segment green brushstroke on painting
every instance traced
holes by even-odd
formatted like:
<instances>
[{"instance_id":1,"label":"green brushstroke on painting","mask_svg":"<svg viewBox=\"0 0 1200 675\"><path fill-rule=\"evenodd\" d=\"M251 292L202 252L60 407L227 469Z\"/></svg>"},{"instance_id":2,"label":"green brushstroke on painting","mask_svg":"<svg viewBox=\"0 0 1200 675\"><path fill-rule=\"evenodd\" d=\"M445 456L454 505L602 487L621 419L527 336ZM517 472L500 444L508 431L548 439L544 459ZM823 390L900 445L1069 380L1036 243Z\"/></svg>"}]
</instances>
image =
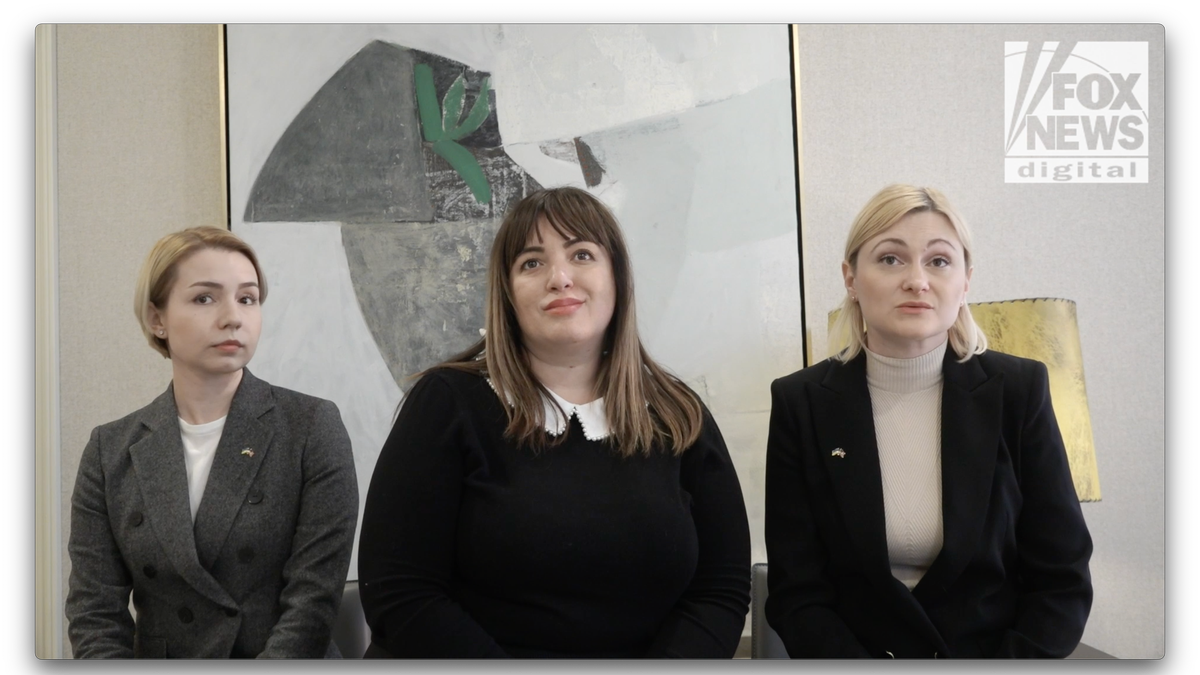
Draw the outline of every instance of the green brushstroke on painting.
<instances>
[{"instance_id":1,"label":"green brushstroke on painting","mask_svg":"<svg viewBox=\"0 0 1200 675\"><path fill-rule=\"evenodd\" d=\"M489 77L482 80L480 91L470 111L463 120L462 116L465 93L465 84L463 76L459 75L447 90L439 107L432 69L428 64L417 64L414 69L417 98L420 119L425 140L431 143L433 151L447 161L466 183L478 203L485 203L491 201L491 189L485 174L472 153L456 141L479 129L490 113L490 107L488 103Z\"/></svg>"}]
</instances>

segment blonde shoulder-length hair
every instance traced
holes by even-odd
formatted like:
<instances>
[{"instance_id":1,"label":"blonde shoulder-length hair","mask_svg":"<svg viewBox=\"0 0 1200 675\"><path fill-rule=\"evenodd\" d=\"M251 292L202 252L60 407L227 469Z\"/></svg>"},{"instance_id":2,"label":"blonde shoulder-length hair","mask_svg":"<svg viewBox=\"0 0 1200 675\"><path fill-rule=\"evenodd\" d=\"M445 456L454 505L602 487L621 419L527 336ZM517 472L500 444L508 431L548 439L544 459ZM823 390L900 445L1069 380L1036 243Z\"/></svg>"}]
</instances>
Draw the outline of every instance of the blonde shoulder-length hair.
<instances>
[{"instance_id":1,"label":"blonde shoulder-length hair","mask_svg":"<svg viewBox=\"0 0 1200 675\"><path fill-rule=\"evenodd\" d=\"M547 390L532 374L513 305L512 274L515 261L543 220L566 240L577 238L603 246L611 260L616 292L615 307L604 338L595 394L602 396L611 433L607 440L622 456L649 455L658 446L678 456L697 441L703 424L703 407L695 392L659 365L646 352L637 333L634 286L629 253L615 216L600 200L580 188L562 187L537 191L521 200L505 217L493 242L489 265L484 337L465 351L437 366L472 372L489 378L498 395L509 403L506 437L539 450L561 442L566 434L550 439L544 430Z\"/></svg>"},{"instance_id":2,"label":"blonde shoulder-length hair","mask_svg":"<svg viewBox=\"0 0 1200 675\"><path fill-rule=\"evenodd\" d=\"M900 184L893 184L879 191L861 210L852 224L846 241L844 259L851 269L856 271L858 254L866 242L887 230L908 214L919 212L931 212L943 215L949 222L963 246L966 269L973 268L971 234L965 222L943 194L938 189ZM844 362L852 361L866 346L865 324L861 308L852 298L848 290L831 331L831 346L840 347L833 358ZM987 338L975 322L968 305L964 304L959 310L955 321L949 329L949 345L959 357L959 362L965 362L973 355L983 353L987 347Z\"/></svg>"},{"instance_id":3,"label":"blonde shoulder-length hair","mask_svg":"<svg viewBox=\"0 0 1200 675\"><path fill-rule=\"evenodd\" d=\"M155 334L151 325L151 309L164 310L181 263L199 251L207 249L223 250L242 254L250 261L258 278L259 302L265 301L267 296L267 284L253 247L227 229L210 226L201 226L186 229L169 234L159 239L148 254L141 268L135 287L133 309L146 340L152 348L166 358L170 358L169 341Z\"/></svg>"}]
</instances>

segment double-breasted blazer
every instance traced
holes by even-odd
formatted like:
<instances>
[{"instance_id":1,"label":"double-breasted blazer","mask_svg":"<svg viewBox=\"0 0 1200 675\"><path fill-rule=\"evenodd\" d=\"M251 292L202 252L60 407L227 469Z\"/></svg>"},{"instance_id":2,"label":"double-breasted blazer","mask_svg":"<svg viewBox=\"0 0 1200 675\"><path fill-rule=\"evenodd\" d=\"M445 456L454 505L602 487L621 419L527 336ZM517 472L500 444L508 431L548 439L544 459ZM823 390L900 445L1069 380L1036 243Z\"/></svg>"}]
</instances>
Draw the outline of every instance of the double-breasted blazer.
<instances>
[{"instance_id":1,"label":"double-breasted blazer","mask_svg":"<svg viewBox=\"0 0 1200 675\"><path fill-rule=\"evenodd\" d=\"M76 657L310 657L339 656L331 636L348 569L358 510L357 484L350 442L335 403L267 384L246 370L233 398L193 526L183 448L172 386L146 407L122 419L96 428L83 452L72 500L71 529L68 548L72 565L66 609L69 637ZM131 591L137 624L127 610Z\"/></svg>"},{"instance_id":2,"label":"double-breasted blazer","mask_svg":"<svg viewBox=\"0 0 1200 675\"><path fill-rule=\"evenodd\" d=\"M912 591L890 574L880 466L864 354L844 364L831 359L775 381L767 452L765 534L770 566L766 615L792 657L1066 657L1079 642L1091 606L1092 590L1088 563L1093 547L1076 497L1061 436L1051 405L1046 367L1039 362L988 351L959 364L953 349L947 349L943 367L941 439L943 548Z\"/></svg>"}]
</instances>

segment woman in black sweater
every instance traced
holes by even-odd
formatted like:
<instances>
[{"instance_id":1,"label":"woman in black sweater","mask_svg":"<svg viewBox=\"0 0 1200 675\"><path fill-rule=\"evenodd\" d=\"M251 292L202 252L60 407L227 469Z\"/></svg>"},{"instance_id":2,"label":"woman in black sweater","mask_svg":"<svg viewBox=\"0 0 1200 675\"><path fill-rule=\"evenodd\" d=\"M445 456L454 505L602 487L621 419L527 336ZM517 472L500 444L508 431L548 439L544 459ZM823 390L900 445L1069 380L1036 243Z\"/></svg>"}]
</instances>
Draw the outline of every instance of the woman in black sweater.
<instances>
[{"instance_id":1,"label":"woman in black sweater","mask_svg":"<svg viewBox=\"0 0 1200 675\"><path fill-rule=\"evenodd\" d=\"M582 189L558 188L529 195L505 218L492 248L484 338L466 352L425 373L407 396L375 468L367 498L359 554L361 593L373 640L366 657L731 657L736 650L749 600L749 535L744 503L735 470L716 424L693 391L650 359L637 337L631 264L617 221L604 205Z\"/></svg>"}]
</instances>

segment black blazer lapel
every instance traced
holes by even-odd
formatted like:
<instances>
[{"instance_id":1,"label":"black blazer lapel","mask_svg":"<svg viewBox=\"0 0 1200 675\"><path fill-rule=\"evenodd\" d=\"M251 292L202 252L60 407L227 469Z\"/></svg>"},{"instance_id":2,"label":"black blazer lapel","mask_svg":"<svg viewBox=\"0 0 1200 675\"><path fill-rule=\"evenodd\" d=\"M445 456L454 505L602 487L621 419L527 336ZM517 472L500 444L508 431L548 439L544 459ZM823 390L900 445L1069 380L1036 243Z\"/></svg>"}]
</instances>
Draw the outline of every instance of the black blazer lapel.
<instances>
[{"instance_id":1,"label":"black blazer lapel","mask_svg":"<svg viewBox=\"0 0 1200 675\"><path fill-rule=\"evenodd\" d=\"M888 558L881 472L871 404L866 378L865 355L860 355L848 363L833 362L829 371L819 387L813 387L812 396L813 421L819 446L817 451L830 479L849 537L870 577L890 587L891 576Z\"/></svg>"},{"instance_id":2,"label":"black blazer lapel","mask_svg":"<svg viewBox=\"0 0 1200 675\"><path fill-rule=\"evenodd\" d=\"M193 536L185 460L172 385L147 408L141 421L148 433L130 447L129 452L146 509L145 513L165 554L178 572L194 589L219 603L232 604L232 600L218 582L200 566Z\"/></svg>"},{"instance_id":3,"label":"black blazer lapel","mask_svg":"<svg viewBox=\"0 0 1200 675\"><path fill-rule=\"evenodd\" d=\"M274 398L269 385L254 376L244 368L242 380L234 397L213 461L205 491L198 510L195 525L195 544L200 563L209 570L220 553L238 512L250 497L250 488L268 452L273 434L270 426L258 419L275 407Z\"/></svg>"},{"instance_id":4,"label":"black blazer lapel","mask_svg":"<svg viewBox=\"0 0 1200 675\"><path fill-rule=\"evenodd\" d=\"M988 376L976 357L959 364L953 349L947 349L943 367L942 420L942 502L944 541L943 548L913 592L923 604L940 599L963 571L978 547L993 489L993 478L996 466L1003 409L1003 374Z\"/></svg>"}]
</instances>

